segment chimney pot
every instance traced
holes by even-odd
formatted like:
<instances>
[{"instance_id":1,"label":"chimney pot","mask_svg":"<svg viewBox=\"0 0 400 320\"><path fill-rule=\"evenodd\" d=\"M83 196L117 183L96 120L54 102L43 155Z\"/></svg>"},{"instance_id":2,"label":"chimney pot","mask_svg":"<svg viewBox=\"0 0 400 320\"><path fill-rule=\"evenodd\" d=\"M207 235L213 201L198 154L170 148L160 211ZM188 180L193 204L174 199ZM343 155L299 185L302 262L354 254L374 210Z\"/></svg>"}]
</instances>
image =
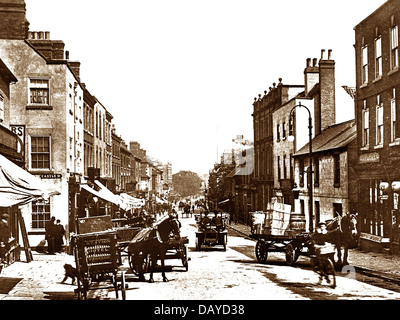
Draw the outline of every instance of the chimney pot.
<instances>
[{"instance_id":1,"label":"chimney pot","mask_svg":"<svg viewBox=\"0 0 400 320\"><path fill-rule=\"evenodd\" d=\"M328 60L330 60L332 51L332 49L329 49L328 52Z\"/></svg>"},{"instance_id":2,"label":"chimney pot","mask_svg":"<svg viewBox=\"0 0 400 320\"><path fill-rule=\"evenodd\" d=\"M313 66L314 68L317 64L317 58L314 58L313 61Z\"/></svg>"},{"instance_id":3,"label":"chimney pot","mask_svg":"<svg viewBox=\"0 0 400 320\"><path fill-rule=\"evenodd\" d=\"M324 55L325 49L321 49L321 61L324 57Z\"/></svg>"},{"instance_id":4,"label":"chimney pot","mask_svg":"<svg viewBox=\"0 0 400 320\"><path fill-rule=\"evenodd\" d=\"M310 67L311 59L312 58L307 58L306 62L307 60L306 64L306 67Z\"/></svg>"}]
</instances>

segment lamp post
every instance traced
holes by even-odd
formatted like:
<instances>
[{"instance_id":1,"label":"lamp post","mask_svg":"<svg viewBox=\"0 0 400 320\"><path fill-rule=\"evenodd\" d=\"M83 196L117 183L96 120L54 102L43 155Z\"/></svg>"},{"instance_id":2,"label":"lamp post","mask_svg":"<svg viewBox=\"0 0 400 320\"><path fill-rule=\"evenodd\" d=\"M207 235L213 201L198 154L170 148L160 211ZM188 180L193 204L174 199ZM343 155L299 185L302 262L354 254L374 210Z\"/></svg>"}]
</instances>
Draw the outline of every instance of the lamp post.
<instances>
[{"instance_id":1,"label":"lamp post","mask_svg":"<svg viewBox=\"0 0 400 320\"><path fill-rule=\"evenodd\" d=\"M293 129L293 113L295 109L295 108L299 107L300 108L305 108L308 112L309 116L308 120L309 138L309 163L310 161L309 168L309 231L313 233L313 176L312 153L312 118L310 110L305 106L300 103L299 104L293 107L290 112L289 125L289 135L288 139L293 142L294 140Z\"/></svg>"}]
</instances>

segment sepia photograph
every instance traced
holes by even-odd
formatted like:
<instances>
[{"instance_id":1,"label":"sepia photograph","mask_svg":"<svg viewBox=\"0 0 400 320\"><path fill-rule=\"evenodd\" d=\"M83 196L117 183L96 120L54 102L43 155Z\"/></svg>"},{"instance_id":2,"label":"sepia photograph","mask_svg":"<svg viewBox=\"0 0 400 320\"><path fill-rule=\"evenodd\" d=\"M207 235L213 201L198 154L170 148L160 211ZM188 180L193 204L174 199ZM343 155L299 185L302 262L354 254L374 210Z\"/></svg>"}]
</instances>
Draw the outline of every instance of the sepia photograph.
<instances>
[{"instance_id":1,"label":"sepia photograph","mask_svg":"<svg viewBox=\"0 0 400 320\"><path fill-rule=\"evenodd\" d=\"M253 317L265 301L400 300L400 120L400 57L399 46L400 0L301 0L202 0L0 0L0 299L4 301L128 301L152 318Z\"/></svg>"}]
</instances>

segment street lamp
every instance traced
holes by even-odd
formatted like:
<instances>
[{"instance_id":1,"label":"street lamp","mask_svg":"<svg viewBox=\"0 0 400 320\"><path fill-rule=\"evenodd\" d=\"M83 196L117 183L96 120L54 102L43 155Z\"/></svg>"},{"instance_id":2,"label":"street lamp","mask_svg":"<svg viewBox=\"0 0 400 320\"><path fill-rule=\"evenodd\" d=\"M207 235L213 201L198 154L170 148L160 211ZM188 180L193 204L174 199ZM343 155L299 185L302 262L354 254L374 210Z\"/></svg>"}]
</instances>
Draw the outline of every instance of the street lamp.
<instances>
[{"instance_id":1,"label":"street lamp","mask_svg":"<svg viewBox=\"0 0 400 320\"><path fill-rule=\"evenodd\" d=\"M313 233L313 181L312 152L312 118L310 110L305 106L300 103L299 104L293 107L290 112L289 123L289 133L288 140L292 142L294 141L293 128L293 113L295 109L295 108L299 107L300 108L305 108L308 112L309 116L308 120L309 124L308 123L309 135L309 159L310 163L309 168L309 220L309 231Z\"/></svg>"}]
</instances>

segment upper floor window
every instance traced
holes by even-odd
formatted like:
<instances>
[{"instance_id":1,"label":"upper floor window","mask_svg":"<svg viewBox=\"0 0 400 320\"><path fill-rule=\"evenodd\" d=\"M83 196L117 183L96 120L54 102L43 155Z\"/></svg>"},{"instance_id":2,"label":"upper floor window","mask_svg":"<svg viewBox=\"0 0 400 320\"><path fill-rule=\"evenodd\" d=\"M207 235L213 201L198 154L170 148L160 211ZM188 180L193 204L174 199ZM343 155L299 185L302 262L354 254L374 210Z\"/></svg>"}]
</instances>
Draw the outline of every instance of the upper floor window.
<instances>
[{"instance_id":1,"label":"upper floor window","mask_svg":"<svg viewBox=\"0 0 400 320\"><path fill-rule=\"evenodd\" d=\"M284 121L282 124L282 138L285 139L286 137L286 125Z\"/></svg>"},{"instance_id":2,"label":"upper floor window","mask_svg":"<svg viewBox=\"0 0 400 320\"><path fill-rule=\"evenodd\" d=\"M391 62L391 68L392 70L398 67L399 67L399 59L398 40L398 26L395 26L391 28L391 50L390 54Z\"/></svg>"},{"instance_id":3,"label":"upper floor window","mask_svg":"<svg viewBox=\"0 0 400 320\"><path fill-rule=\"evenodd\" d=\"M335 153L333 156L333 160L334 176L334 186L336 187L340 187L340 155L339 153Z\"/></svg>"},{"instance_id":4,"label":"upper floor window","mask_svg":"<svg viewBox=\"0 0 400 320\"><path fill-rule=\"evenodd\" d=\"M380 78L378 77L382 76L382 51L381 42L381 38L379 35L379 37L375 39L375 78Z\"/></svg>"},{"instance_id":5,"label":"upper floor window","mask_svg":"<svg viewBox=\"0 0 400 320\"><path fill-rule=\"evenodd\" d=\"M362 84L366 84L368 81L368 47L366 46L365 45L362 49L362 61L361 80Z\"/></svg>"},{"instance_id":6,"label":"upper floor window","mask_svg":"<svg viewBox=\"0 0 400 320\"><path fill-rule=\"evenodd\" d=\"M391 102L391 141L394 142L395 140L400 138L400 135L399 124L397 120L398 114L399 112L396 101L396 91L394 87L393 90Z\"/></svg>"},{"instance_id":7,"label":"upper floor window","mask_svg":"<svg viewBox=\"0 0 400 320\"><path fill-rule=\"evenodd\" d=\"M46 136L31 136L31 169L50 169L50 137Z\"/></svg>"},{"instance_id":8,"label":"upper floor window","mask_svg":"<svg viewBox=\"0 0 400 320\"><path fill-rule=\"evenodd\" d=\"M280 139L280 126L281 125L277 124L277 141L281 140Z\"/></svg>"},{"instance_id":9,"label":"upper floor window","mask_svg":"<svg viewBox=\"0 0 400 320\"><path fill-rule=\"evenodd\" d=\"M361 131L362 137L362 147L366 147L369 146L369 109L367 105L367 101L365 99L363 103L364 103L362 111L362 133Z\"/></svg>"},{"instance_id":10,"label":"upper floor window","mask_svg":"<svg viewBox=\"0 0 400 320\"><path fill-rule=\"evenodd\" d=\"M49 105L49 80L47 79L30 79L30 88L29 86L30 94L30 104Z\"/></svg>"},{"instance_id":11,"label":"upper floor window","mask_svg":"<svg viewBox=\"0 0 400 320\"><path fill-rule=\"evenodd\" d=\"M319 159L320 158L316 157L314 159L314 171L313 169L314 175L314 186L317 187L319 186L320 175L319 174L320 172Z\"/></svg>"},{"instance_id":12,"label":"upper floor window","mask_svg":"<svg viewBox=\"0 0 400 320\"><path fill-rule=\"evenodd\" d=\"M380 95L377 96L376 116L376 145L383 145L383 105L381 101Z\"/></svg>"}]
</instances>

